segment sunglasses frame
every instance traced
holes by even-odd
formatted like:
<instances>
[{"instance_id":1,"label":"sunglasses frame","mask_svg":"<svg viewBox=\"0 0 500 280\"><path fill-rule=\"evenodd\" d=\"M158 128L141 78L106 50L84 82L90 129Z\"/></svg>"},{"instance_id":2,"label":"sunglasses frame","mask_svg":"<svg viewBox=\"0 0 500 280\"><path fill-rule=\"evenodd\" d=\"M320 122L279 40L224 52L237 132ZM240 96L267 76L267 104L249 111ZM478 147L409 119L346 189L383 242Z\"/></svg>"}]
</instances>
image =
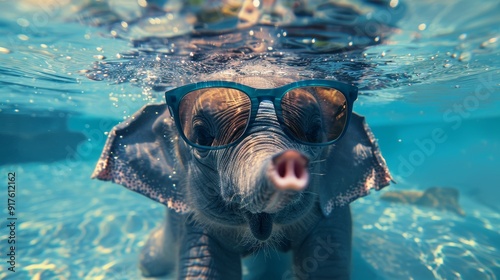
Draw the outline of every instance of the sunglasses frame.
<instances>
[{"instance_id":1,"label":"sunglasses frame","mask_svg":"<svg viewBox=\"0 0 500 280\"><path fill-rule=\"evenodd\" d=\"M207 150L214 150L223 149L235 145L245 137L249 128L253 123L256 117L261 102L267 100L273 103L278 121L287 136L302 144L310 146L326 146L334 143L343 137L348 127L351 117L353 104L358 95L358 88L352 85L336 81L328 80L301 80L277 88L261 89L255 88L234 82L224 81L208 81L189 84L175 88L165 92L165 99L171 115L174 118L175 124L180 135L186 143L195 148ZM236 141L225 145L213 147L214 146L203 146L192 142L185 136L180 123L179 107L182 99L188 94L194 91L209 88L228 88L238 90L248 96L251 104L250 116L243 133ZM289 130L284 121L282 114L281 100L285 94L291 90L303 87L323 87L334 88L344 95L348 106L348 112L345 126L340 135L335 139L328 142L320 143L311 143L302 141L296 138Z\"/></svg>"}]
</instances>

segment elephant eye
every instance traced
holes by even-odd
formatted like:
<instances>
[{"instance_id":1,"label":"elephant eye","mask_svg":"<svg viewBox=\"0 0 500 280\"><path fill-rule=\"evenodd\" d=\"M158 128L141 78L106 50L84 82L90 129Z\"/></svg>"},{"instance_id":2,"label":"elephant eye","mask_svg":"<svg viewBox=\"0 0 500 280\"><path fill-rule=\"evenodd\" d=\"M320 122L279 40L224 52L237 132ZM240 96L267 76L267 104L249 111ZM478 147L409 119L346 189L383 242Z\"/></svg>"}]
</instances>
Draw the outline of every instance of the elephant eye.
<instances>
[{"instance_id":1,"label":"elephant eye","mask_svg":"<svg viewBox=\"0 0 500 280\"><path fill-rule=\"evenodd\" d=\"M305 136L308 142L314 143L318 143L323 141L323 135L322 130L323 132L321 117L318 115L316 115L306 123L304 128L305 132Z\"/></svg>"},{"instance_id":2,"label":"elephant eye","mask_svg":"<svg viewBox=\"0 0 500 280\"><path fill-rule=\"evenodd\" d=\"M184 134L189 144L210 148L219 147L232 144L242 137L250 120L251 108L251 103L250 99L245 93L235 89L217 87L194 90L183 97L179 105L179 114L180 132Z\"/></svg>"},{"instance_id":3,"label":"elephant eye","mask_svg":"<svg viewBox=\"0 0 500 280\"><path fill-rule=\"evenodd\" d=\"M190 139L195 143L202 146L211 146L214 140L214 135L211 133L206 121L202 118L198 117L193 119L192 129Z\"/></svg>"},{"instance_id":4,"label":"elephant eye","mask_svg":"<svg viewBox=\"0 0 500 280\"><path fill-rule=\"evenodd\" d=\"M214 137L211 135L210 134L206 128L197 128L199 129L195 129L195 143L202 146L211 146L212 142L213 144Z\"/></svg>"}]
</instances>

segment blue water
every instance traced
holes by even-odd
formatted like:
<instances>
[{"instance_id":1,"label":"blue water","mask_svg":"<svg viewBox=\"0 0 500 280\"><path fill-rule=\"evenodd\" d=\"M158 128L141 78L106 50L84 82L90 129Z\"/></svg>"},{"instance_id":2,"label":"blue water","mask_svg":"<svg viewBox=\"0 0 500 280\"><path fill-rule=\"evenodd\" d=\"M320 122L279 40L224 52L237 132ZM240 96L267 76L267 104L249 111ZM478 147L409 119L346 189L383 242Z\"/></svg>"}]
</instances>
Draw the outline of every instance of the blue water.
<instances>
[{"instance_id":1,"label":"blue water","mask_svg":"<svg viewBox=\"0 0 500 280\"><path fill-rule=\"evenodd\" d=\"M140 279L137 264L138 254L150 231L161 222L164 214L163 206L120 186L89 179L109 130L145 104L163 102L163 90L177 85L201 79L209 73L255 64L253 69L265 75L269 69L280 69L304 77L325 77L356 83L362 92L353 109L367 117L397 184L352 203L354 226L353 251L353 279L496 279L500 277L500 80L500 3L496 1L395 1L377 6L385 1L354 1L354 20L325 9L319 23L353 24L352 30L310 28L316 23L305 14L290 22L288 16L265 16L259 21L238 29L233 17L222 18L215 3L181 9L178 2L155 1L158 10L141 8L138 1L79 2L26 0L16 1L0 1L0 175L5 183L9 172L16 172L16 273L8 272L7 187L1 189L0 279ZM452 187L460 191L460 204L466 213L465 217L436 209L388 203L379 199L382 193L391 190L423 190L432 186ZM192 24L203 8L210 20L203 26ZM360 34L355 27L366 29Z\"/></svg>"}]
</instances>

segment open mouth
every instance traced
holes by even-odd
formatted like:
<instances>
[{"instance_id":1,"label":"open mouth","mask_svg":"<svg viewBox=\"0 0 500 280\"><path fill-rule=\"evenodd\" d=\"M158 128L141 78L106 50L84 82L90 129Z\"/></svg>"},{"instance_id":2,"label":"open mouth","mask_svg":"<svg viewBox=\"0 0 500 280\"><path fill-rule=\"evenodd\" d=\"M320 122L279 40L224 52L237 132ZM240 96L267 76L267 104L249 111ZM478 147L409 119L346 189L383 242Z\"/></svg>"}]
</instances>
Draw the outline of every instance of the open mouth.
<instances>
[{"instance_id":1,"label":"open mouth","mask_svg":"<svg viewBox=\"0 0 500 280\"><path fill-rule=\"evenodd\" d=\"M267 240L270 236L272 231L273 225L273 220L271 214L267 213L257 213L255 214L248 212L246 216L251 231L254 237L259 240L263 241Z\"/></svg>"}]
</instances>

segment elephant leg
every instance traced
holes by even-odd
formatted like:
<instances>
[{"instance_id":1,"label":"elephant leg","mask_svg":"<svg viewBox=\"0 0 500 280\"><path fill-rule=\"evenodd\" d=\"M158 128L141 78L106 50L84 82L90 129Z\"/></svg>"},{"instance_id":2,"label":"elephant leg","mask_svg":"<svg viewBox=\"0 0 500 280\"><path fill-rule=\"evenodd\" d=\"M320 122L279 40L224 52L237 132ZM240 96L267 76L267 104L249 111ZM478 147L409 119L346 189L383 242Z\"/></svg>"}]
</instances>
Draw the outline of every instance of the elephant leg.
<instances>
[{"instance_id":1,"label":"elephant leg","mask_svg":"<svg viewBox=\"0 0 500 280\"><path fill-rule=\"evenodd\" d=\"M288 273L288 275L284 275L283 279L350 279L351 261L352 233L352 220L349 206L340 208L336 208L328 218L321 219L317 225L311 231L301 244L293 249L293 273Z\"/></svg>"},{"instance_id":2,"label":"elephant leg","mask_svg":"<svg viewBox=\"0 0 500 280\"><path fill-rule=\"evenodd\" d=\"M172 224L172 216L176 213L170 213L167 209L167 217L163 223L152 231L146 243L141 252L139 262L139 266L143 276L148 277L157 277L169 274L174 272L176 265L176 258L179 246L176 245L177 233L171 230L179 227L177 224Z\"/></svg>"},{"instance_id":3,"label":"elephant leg","mask_svg":"<svg viewBox=\"0 0 500 280\"><path fill-rule=\"evenodd\" d=\"M179 273L178 279L228 279L232 280L237 279L241 279L242 275L241 264L241 257L239 253L223 248L219 242L205 233L203 230L190 228L193 225L187 225L188 229L181 243L180 252L179 265L178 269Z\"/></svg>"}]
</instances>

